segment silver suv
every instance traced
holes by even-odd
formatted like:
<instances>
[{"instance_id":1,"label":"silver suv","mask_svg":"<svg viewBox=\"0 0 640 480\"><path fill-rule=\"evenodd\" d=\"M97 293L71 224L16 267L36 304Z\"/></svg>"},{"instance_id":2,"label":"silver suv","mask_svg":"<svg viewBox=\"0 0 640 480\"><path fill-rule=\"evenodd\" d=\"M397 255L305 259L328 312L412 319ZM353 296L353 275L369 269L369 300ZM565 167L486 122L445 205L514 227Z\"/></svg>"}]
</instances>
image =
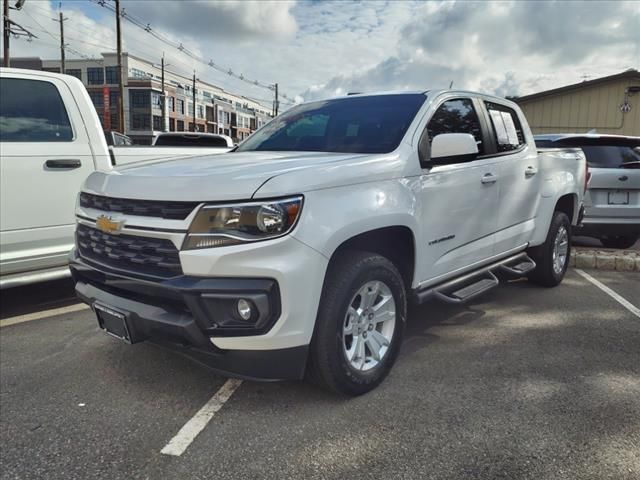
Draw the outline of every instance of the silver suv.
<instances>
[{"instance_id":1,"label":"silver suv","mask_svg":"<svg viewBox=\"0 0 640 480\"><path fill-rule=\"evenodd\" d=\"M587 194L584 201L585 213L582 226L574 233L598 238L605 247L625 249L634 245L640 236L640 137L632 137L612 135L584 134L547 134L535 136L536 145L540 148L569 147L581 147L585 154L590 168L591 177Z\"/></svg>"}]
</instances>

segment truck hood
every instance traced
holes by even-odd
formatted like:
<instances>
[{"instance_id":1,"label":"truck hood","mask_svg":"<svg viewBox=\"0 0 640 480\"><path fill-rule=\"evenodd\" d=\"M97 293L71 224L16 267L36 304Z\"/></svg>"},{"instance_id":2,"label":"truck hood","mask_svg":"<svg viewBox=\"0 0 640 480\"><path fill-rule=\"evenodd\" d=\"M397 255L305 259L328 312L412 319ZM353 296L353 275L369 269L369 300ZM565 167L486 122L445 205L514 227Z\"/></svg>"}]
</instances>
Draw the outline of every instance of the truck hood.
<instances>
[{"instance_id":1,"label":"truck hood","mask_svg":"<svg viewBox=\"0 0 640 480\"><path fill-rule=\"evenodd\" d=\"M87 179L84 190L97 194L116 197L154 200L221 201L251 198L260 187L271 179L280 175L322 167L336 166L343 163L358 164L381 156L377 155L343 153L308 152L241 152L216 155L209 155L178 159L162 160L124 166L108 172L96 172ZM301 192L304 185L299 185Z\"/></svg>"}]
</instances>

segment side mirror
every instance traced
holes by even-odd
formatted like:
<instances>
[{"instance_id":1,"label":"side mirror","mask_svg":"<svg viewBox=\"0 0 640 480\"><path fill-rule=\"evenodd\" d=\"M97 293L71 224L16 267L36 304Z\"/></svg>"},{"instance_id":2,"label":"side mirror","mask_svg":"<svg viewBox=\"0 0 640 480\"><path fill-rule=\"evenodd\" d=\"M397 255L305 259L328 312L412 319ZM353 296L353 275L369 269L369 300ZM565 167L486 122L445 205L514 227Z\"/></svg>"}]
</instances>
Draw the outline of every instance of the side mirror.
<instances>
[{"instance_id":1,"label":"side mirror","mask_svg":"<svg viewBox=\"0 0 640 480\"><path fill-rule=\"evenodd\" d=\"M465 133L446 133L437 135L432 139L429 157L423 160L423 166L428 166L467 162L476 158L478 154L478 147L475 139L473 135Z\"/></svg>"}]
</instances>

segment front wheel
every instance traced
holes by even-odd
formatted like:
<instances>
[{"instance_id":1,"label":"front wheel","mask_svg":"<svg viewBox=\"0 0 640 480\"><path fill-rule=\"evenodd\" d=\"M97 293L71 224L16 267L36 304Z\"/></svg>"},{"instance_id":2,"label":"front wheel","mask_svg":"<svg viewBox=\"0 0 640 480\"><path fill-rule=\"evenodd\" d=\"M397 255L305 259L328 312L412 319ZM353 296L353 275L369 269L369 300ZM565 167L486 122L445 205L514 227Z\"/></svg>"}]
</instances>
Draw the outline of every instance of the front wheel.
<instances>
[{"instance_id":1,"label":"front wheel","mask_svg":"<svg viewBox=\"0 0 640 480\"><path fill-rule=\"evenodd\" d=\"M381 383L389 372L398 354L406 321L406 297L403 279L394 264L384 257L370 252L349 251L341 254L332 260L324 285L311 352L309 369L312 377L325 387L340 393L353 396L368 392Z\"/></svg>"},{"instance_id":2,"label":"front wheel","mask_svg":"<svg viewBox=\"0 0 640 480\"><path fill-rule=\"evenodd\" d=\"M610 236L601 238L600 240L604 247L608 248L619 249L629 249L637 242L639 237L636 235L629 235L627 236Z\"/></svg>"},{"instance_id":3,"label":"front wheel","mask_svg":"<svg viewBox=\"0 0 640 480\"><path fill-rule=\"evenodd\" d=\"M540 246L531 248L528 252L530 256L536 263L536 268L528 276L529 280L537 284L548 287L553 287L558 285L562 280L568 268L571 249L571 224L569 218L564 212L555 211L551 223L545 242Z\"/></svg>"}]
</instances>

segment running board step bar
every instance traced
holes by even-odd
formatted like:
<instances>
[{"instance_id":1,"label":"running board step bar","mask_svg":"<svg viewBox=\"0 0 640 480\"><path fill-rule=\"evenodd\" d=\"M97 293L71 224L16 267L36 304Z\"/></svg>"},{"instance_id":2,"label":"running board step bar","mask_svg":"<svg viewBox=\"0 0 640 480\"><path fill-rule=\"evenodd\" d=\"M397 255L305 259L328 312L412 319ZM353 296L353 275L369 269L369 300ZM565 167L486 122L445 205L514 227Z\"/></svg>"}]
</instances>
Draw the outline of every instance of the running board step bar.
<instances>
[{"instance_id":1,"label":"running board step bar","mask_svg":"<svg viewBox=\"0 0 640 480\"><path fill-rule=\"evenodd\" d=\"M507 273L516 277L521 277L532 271L536 268L536 263L532 259L526 256L518 261L514 262L510 264L504 264L499 267L500 271Z\"/></svg>"},{"instance_id":2,"label":"running board step bar","mask_svg":"<svg viewBox=\"0 0 640 480\"><path fill-rule=\"evenodd\" d=\"M468 301L497 286L500 282L494 273L503 272L515 277L522 277L534 269L537 265L524 251L462 275L456 278L416 291L414 297L418 304L433 298L439 299L448 303L460 304Z\"/></svg>"},{"instance_id":3,"label":"running board step bar","mask_svg":"<svg viewBox=\"0 0 640 480\"><path fill-rule=\"evenodd\" d=\"M470 283L454 291L451 291L452 287L457 289L460 285L454 284L448 288L439 288L434 291L434 297L447 303L452 303L457 304L466 302L499 285L499 281L495 275L491 272L487 272L479 277L472 279Z\"/></svg>"}]
</instances>

